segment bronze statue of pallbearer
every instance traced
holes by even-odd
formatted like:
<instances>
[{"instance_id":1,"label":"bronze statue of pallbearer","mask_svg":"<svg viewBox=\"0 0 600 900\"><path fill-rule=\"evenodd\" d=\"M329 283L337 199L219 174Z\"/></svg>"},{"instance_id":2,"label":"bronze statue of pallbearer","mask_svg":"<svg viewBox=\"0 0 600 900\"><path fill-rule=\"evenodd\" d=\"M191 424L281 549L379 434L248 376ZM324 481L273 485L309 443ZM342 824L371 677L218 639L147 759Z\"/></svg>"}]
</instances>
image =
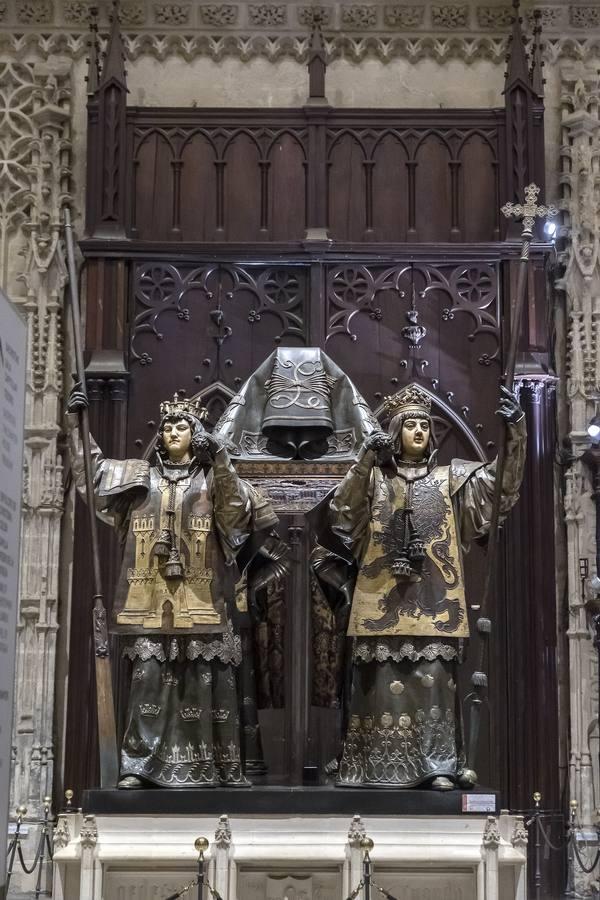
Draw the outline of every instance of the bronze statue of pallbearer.
<instances>
[{"instance_id":1,"label":"bronze statue of pallbearer","mask_svg":"<svg viewBox=\"0 0 600 900\"><path fill-rule=\"evenodd\" d=\"M262 549L265 566L259 577L263 587L270 574L281 576L281 546L274 529L278 520L268 502L249 484L238 477L221 442L204 428L205 411L195 402L176 397L161 404L161 418L152 459L110 460L92 443L94 494L98 515L117 529L123 544L123 559L113 605L113 630L130 636L123 653L132 661L132 678L120 764L120 787L137 788L147 783L169 787L247 786L244 770L244 731L253 733L256 745L257 712L240 705L238 683L242 654L238 610L247 606L245 570L253 555ZM71 422L72 468L78 488L84 488L83 458L75 423ZM77 413L88 399L76 386L69 398L68 413Z\"/></svg>"},{"instance_id":2,"label":"bronze statue of pallbearer","mask_svg":"<svg viewBox=\"0 0 600 900\"><path fill-rule=\"evenodd\" d=\"M456 667L460 659L460 641L468 636L462 556L472 541L485 535L489 527L497 464L453 460L449 466L438 466L432 430L430 396L414 383L385 400L390 419L389 434L378 431L366 438L355 463L335 491L329 505L328 524L345 558L343 572L354 559L356 572L353 586L336 581L345 597L351 596L348 633L353 638L351 691L348 720L337 777L339 786L412 787L427 784L439 790L473 786L478 776L466 766L459 701L456 688ZM526 440L525 417L514 394L503 387L499 412L508 428L506 462L503 475L501 513L505 514L517 500L524 467ZM314 563L317 576L321 570L332 586L331 554L319 554Z\"/></svg>"}]
</instances>

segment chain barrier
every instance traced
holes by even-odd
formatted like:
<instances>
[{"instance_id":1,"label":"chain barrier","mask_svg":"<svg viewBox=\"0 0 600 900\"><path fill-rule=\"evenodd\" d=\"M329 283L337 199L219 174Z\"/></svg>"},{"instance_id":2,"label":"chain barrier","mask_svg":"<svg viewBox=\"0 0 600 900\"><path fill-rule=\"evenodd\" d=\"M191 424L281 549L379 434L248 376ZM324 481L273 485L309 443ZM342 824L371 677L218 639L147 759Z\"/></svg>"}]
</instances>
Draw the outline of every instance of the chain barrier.
<instances>
[{"instance_id":1,"label":"chain barrier","mask_svg":"<svg viewBox=\"0 0 600 900\"><path fill-rule=\"evenodd\" d=\"M205 863L204 854L209 846L209 842L207 838L199 836L196 840L194 845L199 854L198 859L198 872L194 880L186 884L176 892L168 896L165 900L176 900L189 892L192 888L197 886L197 900L203 900L203 888L206 887L213 900L223 900L219 892L213 887L205 876Z\"/></svg>"},{"instance_id":2,"label":"chain barrier","mask_svg":"<svg viewBox=\"0 0 600 900\"><path fill-rule=\"evenodd\" d=\"M356 887L346 900L355 900L362 889L364 889L364 900L370 900L371 896L371 887L374 887L387 900L397 900L394 896L375 882L372 877L370 853L374 846L374 842L366 836L360 840L360 848L364 851L363 862L363 876Z\"/></svg>"},{"instance_id":3,"label":"chain barrier","mask_svg":"<svg viewBox=\"0 0 600 900\"><path fill-rule=\"evenodd\" d=\"M41 824L41 831L33 863L29 868L26 864L21 845L23 820L27 813L27 809L23 804L16 808L15 833L8 846L7 855L8 864L7 868L6 887L7 892L14 872L16 859L24 874L31 875L37 870L35 893L36 900L42 895L50 896L52 891L42 890L42 879L46 860L52 863L53 855L53 848L50 834L55 821L50 817L51 805L51 797L45 797L43 801L44 816L43 820L33 820L30 824Z\"/></svg>"},{"instance_id":4,"label":"chain barrier","mask_svg":"<svg viewBox=\"0 0 600 900\"><path fill-rule=\"evenodd\" d=\"M564 896L578 898L580 895L576 888L577 868L581 874L590 875L596 870L600 861L600 824L596 824L595 829L596 850L592 861L586 852L582 852L579 845L582 839L583 829L577 815L578 804L574 799L570 803L570 813L564 832L564 838L556 842L551 839L543 820L557 814L540 809L541 795L537 792L533 794L534 804L533 813L524 822L530 836L529 842L533 849L533 876L534 900L539 900L544 894L541 859L542 846L554 853L567 853L567 883Z\"/></svg>"}]
</instances>

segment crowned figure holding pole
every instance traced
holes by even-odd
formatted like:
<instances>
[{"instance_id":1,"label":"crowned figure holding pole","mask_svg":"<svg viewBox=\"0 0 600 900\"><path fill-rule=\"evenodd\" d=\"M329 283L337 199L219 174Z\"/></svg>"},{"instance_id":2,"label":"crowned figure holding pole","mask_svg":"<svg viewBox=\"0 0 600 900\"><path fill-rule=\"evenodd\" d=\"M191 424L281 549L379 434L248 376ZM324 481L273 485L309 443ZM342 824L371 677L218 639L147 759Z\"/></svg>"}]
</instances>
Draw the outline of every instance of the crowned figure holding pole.
<instances>
[{"instance_id":1,"label":"crowned figure holding pole","mask_svg":"<svg viewBox=\"0 0 600 900\"><path fill-rule=\"evenodd\" d=\"M240 667L242 660L239 607L246 607L247 567L260 550L267 566L279 541L273 529L278 520L268 502L248 483L239 478L221 441L204 428L205 411L198 402L176 397L160 405L161 417L155 444L149 459L108 460L92 440L91 449L94 497L97 515L117 529L124 552L120 574L113 598L111 631L124 635L124 656L131 660L131 683L120 761L120 788L138 788L150 784L165 787L247 786L244 768L244 718L254 714L241 704ZM85 487L82 445L73 414L71 425L72 470L79 490ZM78 413L88 403L79 385L70 394L68 413Z\"/></svg>"},{"instance_id":2,"label":"crowned figure holding pole","mask_svg":"<svg viewBox=\"0 0 600 900\"><path fill-rule=\"evenodd\" d=\"M462 557L472 540L485 536L489 528L497 464L452 460L449 466L437 466L429 394L413 383L385 400L390 432L375 431L365 439L356 461L331 497L328 513L330 533L348 572L353 570L353 585L344 585L343 595L350 599L348 635L353 638L352 673L347 725L337 777L338 786L405 787L428 785L437 790L474 786L477 777L465 758L456 676L463 641L469 635ZM525 417L514 394L503 387L499 412L507 427L507 455L502 480L501 514L505 515L517 500L524 467L526 440ZM330 564L322 570L332 584Z\"/></svg>"}]
</instances>

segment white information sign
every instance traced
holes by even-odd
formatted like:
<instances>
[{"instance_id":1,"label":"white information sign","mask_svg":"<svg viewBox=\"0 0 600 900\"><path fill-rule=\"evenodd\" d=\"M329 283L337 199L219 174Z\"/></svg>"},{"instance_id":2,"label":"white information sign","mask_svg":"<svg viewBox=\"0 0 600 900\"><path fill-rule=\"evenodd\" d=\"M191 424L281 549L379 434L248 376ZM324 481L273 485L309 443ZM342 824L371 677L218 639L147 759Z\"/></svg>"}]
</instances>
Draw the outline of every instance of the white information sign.
<instances>
[{"instance_id":1,"label":"white information sign","mask_svg":"<svg viewBox=\"0 0 600 900\"><path fill-rule=\"evenodd\" d=\"M496 798L495 794L474 793L472 794L463 793L462 798L462 812L489 813L496 813Z\"/></svg>"},{"instance_id":2,"label":"white information sign","mask_svg":"<svg viewBox=\"0 0 600 900\"><path fill-rule=\"evenodd\" d=\"M0 899L5 893L10 769L12 734L13 692L20 553L21 505L23 473L23 449L26 349L26 326L4 294L0 290Z\"/></svg>"}]
</instances>

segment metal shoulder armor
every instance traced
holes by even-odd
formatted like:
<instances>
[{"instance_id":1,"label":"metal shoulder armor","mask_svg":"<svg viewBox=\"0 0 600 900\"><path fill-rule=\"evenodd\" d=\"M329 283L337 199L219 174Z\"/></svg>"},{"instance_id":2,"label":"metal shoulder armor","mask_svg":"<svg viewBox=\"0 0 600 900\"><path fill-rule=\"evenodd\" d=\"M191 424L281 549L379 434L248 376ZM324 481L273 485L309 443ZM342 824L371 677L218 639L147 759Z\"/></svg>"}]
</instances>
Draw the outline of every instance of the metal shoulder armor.
<instances>
[{"instance_id":1,"label":"metal shoulder armor","mask_svg":"<svg viewBox=\"0 0 600 900\"><path fill-rule=\"evenodd\" d=\"M150 489L150 463L146 460L127 459L123 460L114 460L106 459L103 464L97 491L99 496L104 497L114 496L135 489Z\"/></svg>"}]
</instances>

